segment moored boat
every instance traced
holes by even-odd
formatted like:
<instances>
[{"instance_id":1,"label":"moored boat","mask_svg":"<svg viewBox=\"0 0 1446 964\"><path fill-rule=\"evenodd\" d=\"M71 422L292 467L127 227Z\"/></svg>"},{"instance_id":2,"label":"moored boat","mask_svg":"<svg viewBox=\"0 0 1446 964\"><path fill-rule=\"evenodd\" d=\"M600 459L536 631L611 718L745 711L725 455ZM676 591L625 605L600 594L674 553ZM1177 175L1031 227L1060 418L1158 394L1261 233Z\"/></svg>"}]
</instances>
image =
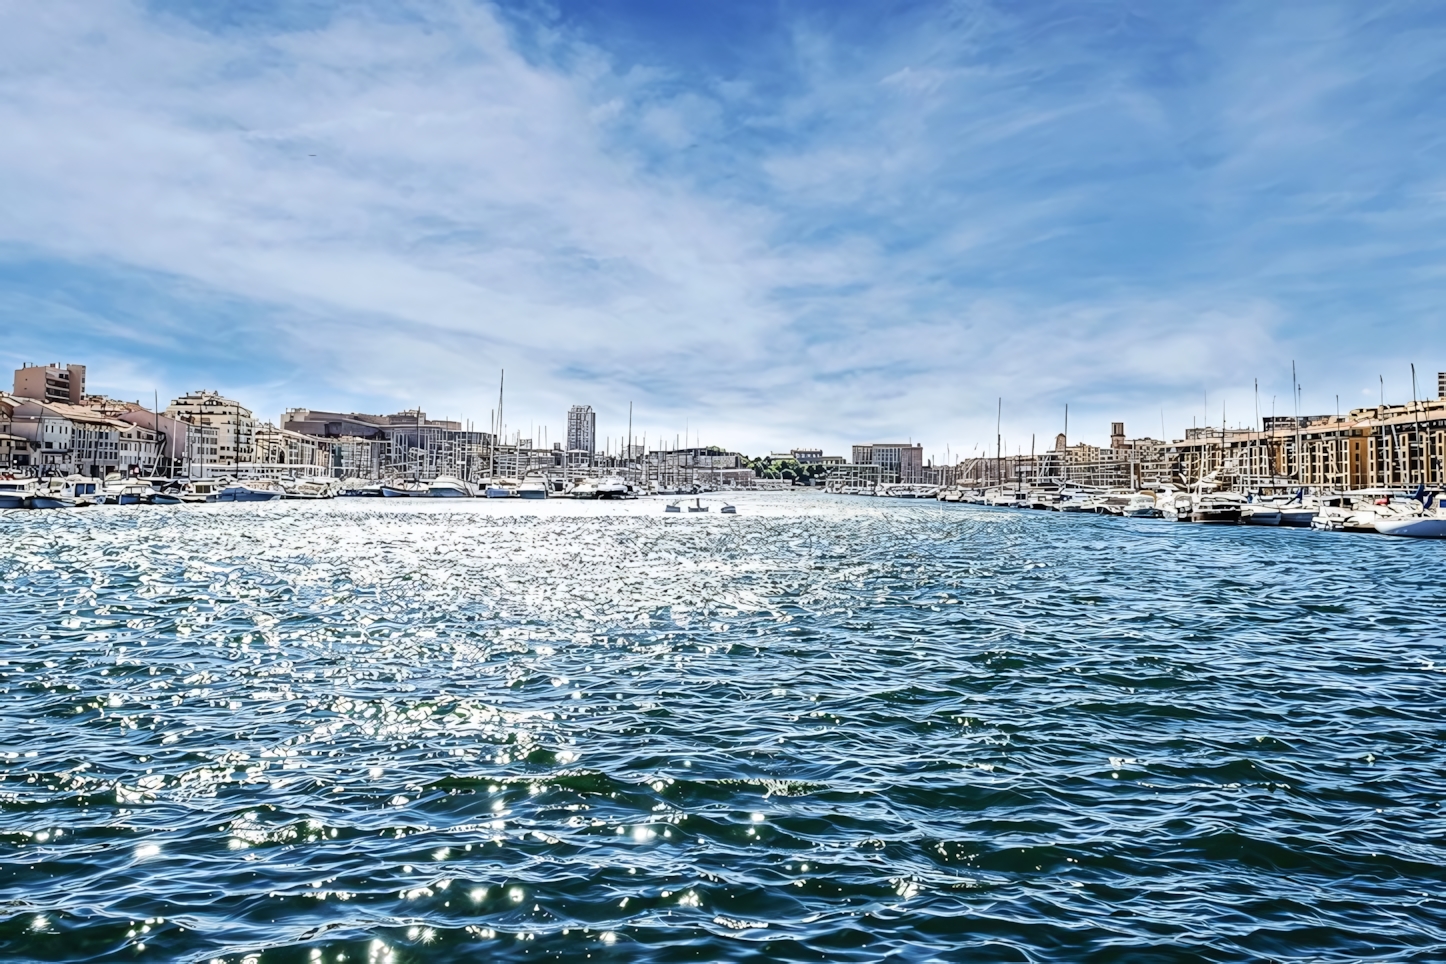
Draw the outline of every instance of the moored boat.
<instances>
[{"instance_id":1,"label":"moored boat","mask_svg":"<svg viewBox=\"0 0 1446 964\"><path fill-rule=\"evenodd\" d=\"M547 480L540 476L528 476L517 487L517 496L526 499L546 499L549 495L549 486Z\"/></svg>"},{"instance_id":2,"label":"moored boat","mask_svg":"<svg viewBox=\"0 0 1446 964\"><path fill-rule=\"evenodd\" d=\"M216 501L225 502L258 502L279 500L285 497L285 491L278 482L263 479L234 482L228 485L218 493Z\"/></svg>"}]
</instances>

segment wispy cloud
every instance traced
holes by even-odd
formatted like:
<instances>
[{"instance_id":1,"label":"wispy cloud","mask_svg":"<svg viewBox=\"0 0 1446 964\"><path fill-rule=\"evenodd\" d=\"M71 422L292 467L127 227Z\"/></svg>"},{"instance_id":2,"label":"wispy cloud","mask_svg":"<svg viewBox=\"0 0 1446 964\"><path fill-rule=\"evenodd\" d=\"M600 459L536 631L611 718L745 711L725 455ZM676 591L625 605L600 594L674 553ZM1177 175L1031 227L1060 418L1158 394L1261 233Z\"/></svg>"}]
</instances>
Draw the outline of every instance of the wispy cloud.
<instances>
[{"instance_id":1,"label":"wispy cloud","mask_svg":"<svg viewBox=\"0 0 1446 964\"><path fill-rule=\"evenodd\" d=\"M751 448L913 435L941 452L993 437L993 399L1007 397L1013 433L1052 429L1066 399L1095 436L1115 417L1157 433L1161 406L1176 431L1208 390L1245 412L1252 377L1287 383L1290 358L1300 358L1312 402L1355 391L1382 367L1439 364L1442 228L1440 31L1421 30L1430 10L1341 6L962 5L863 13L831 5L740 8L735 21L709 26L629 8L314 4L214 22L181 5L60 3L5 3L0 49L0 313L15 332L0 354L89 361L96 384L130 394L211 384L241 393L269 414L293 403L378 409L411 404L485 420L499 367L509 369L509 410L558 426L567 403L588 400L616 423L635 399L639 425L670 433L687 420L719 441ZM1411 337L1369 338L1384 323Z\"/></svg>"}]
</instances>

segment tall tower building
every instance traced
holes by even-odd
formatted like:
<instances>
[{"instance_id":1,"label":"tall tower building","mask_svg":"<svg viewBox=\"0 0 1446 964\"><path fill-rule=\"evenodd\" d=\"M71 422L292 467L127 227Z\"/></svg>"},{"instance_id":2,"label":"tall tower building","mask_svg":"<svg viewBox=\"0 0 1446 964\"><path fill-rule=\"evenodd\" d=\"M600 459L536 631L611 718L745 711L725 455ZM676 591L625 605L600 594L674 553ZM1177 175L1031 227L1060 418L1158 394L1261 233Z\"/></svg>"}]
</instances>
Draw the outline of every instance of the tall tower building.
<instances>
[{"instance_id":1,"label":"tall tower building","mask_svg":"<svg viewBox=\"0 0 1446 964\"><path fill-rule=\"evenodd\" d=\"M596 422L596 415L589 405L573 405L568 412L566 449L570 451L581 451L591 454L595 452Z\"/></svg>"}]
</instances>

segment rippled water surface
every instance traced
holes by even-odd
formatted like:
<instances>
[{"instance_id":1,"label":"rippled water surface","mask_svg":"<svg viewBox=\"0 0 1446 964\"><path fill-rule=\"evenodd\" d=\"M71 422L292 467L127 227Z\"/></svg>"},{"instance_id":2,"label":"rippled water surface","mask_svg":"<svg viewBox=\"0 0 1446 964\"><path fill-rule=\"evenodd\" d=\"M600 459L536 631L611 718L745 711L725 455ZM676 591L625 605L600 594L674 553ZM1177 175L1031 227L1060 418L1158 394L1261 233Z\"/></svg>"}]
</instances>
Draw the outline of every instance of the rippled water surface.
<instances>
[{"instance_id":1,"label":"rippled water surface","mask_svg":"<svg viewBox=\"0 0 1446 964\"><path fill-rule=\"evenodd\" d=\"M739 516L663 514L663 503L522 503L382 500L8 512L0 521L0 958L43 961L866 960L1446 960L1446 547L1427 542L782 493L741 498Z\"/></svg>"}]
</instances>

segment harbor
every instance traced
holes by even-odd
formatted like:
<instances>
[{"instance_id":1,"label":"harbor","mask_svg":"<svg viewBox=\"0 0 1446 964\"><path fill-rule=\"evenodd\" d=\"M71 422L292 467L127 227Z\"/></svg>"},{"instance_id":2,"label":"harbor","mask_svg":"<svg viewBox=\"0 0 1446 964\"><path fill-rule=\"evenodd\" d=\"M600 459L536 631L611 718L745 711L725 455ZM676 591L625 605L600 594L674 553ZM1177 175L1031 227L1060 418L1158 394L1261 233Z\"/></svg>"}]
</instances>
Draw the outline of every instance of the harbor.
<instances>
[{"instance_id":1,"label":"harbor","mask_svg":"<svg viewBox=\"0 0 1446 964\"><path fill-rule=\"evenodd\" d=\"M1257 416L1254 426L1195 425L1176 440L1128 437L1123 421L1111 423L1108 446L1068 441L1068 419L1048 450L1006 454L1001 430L993 454L936 463L917 442L854 444L849 457L828 457L821 448L797 448L756 458L702 442L691 430L653 447L634 430L631 404L623 433L600 439L592 406L576 405L567 412L565 440L547 444L546 427L531 422L528 436L506 429L504 378L485 431L459 420L429 419L420 408L386 416L287 408L279 427L257 420L250 409L215 392L196 391L177 398L163 410L86 393L86 366L53 364L17 370L14 393L0 393L0 509L58 510L98 505L172 505L345 498L414 499L626 500L769 490L790 490L1217 525L1240 525L1446 539L1446 373L1439 373L1437 398L1386 403L1331 416Z\"/></svg>"}]
</instances>

